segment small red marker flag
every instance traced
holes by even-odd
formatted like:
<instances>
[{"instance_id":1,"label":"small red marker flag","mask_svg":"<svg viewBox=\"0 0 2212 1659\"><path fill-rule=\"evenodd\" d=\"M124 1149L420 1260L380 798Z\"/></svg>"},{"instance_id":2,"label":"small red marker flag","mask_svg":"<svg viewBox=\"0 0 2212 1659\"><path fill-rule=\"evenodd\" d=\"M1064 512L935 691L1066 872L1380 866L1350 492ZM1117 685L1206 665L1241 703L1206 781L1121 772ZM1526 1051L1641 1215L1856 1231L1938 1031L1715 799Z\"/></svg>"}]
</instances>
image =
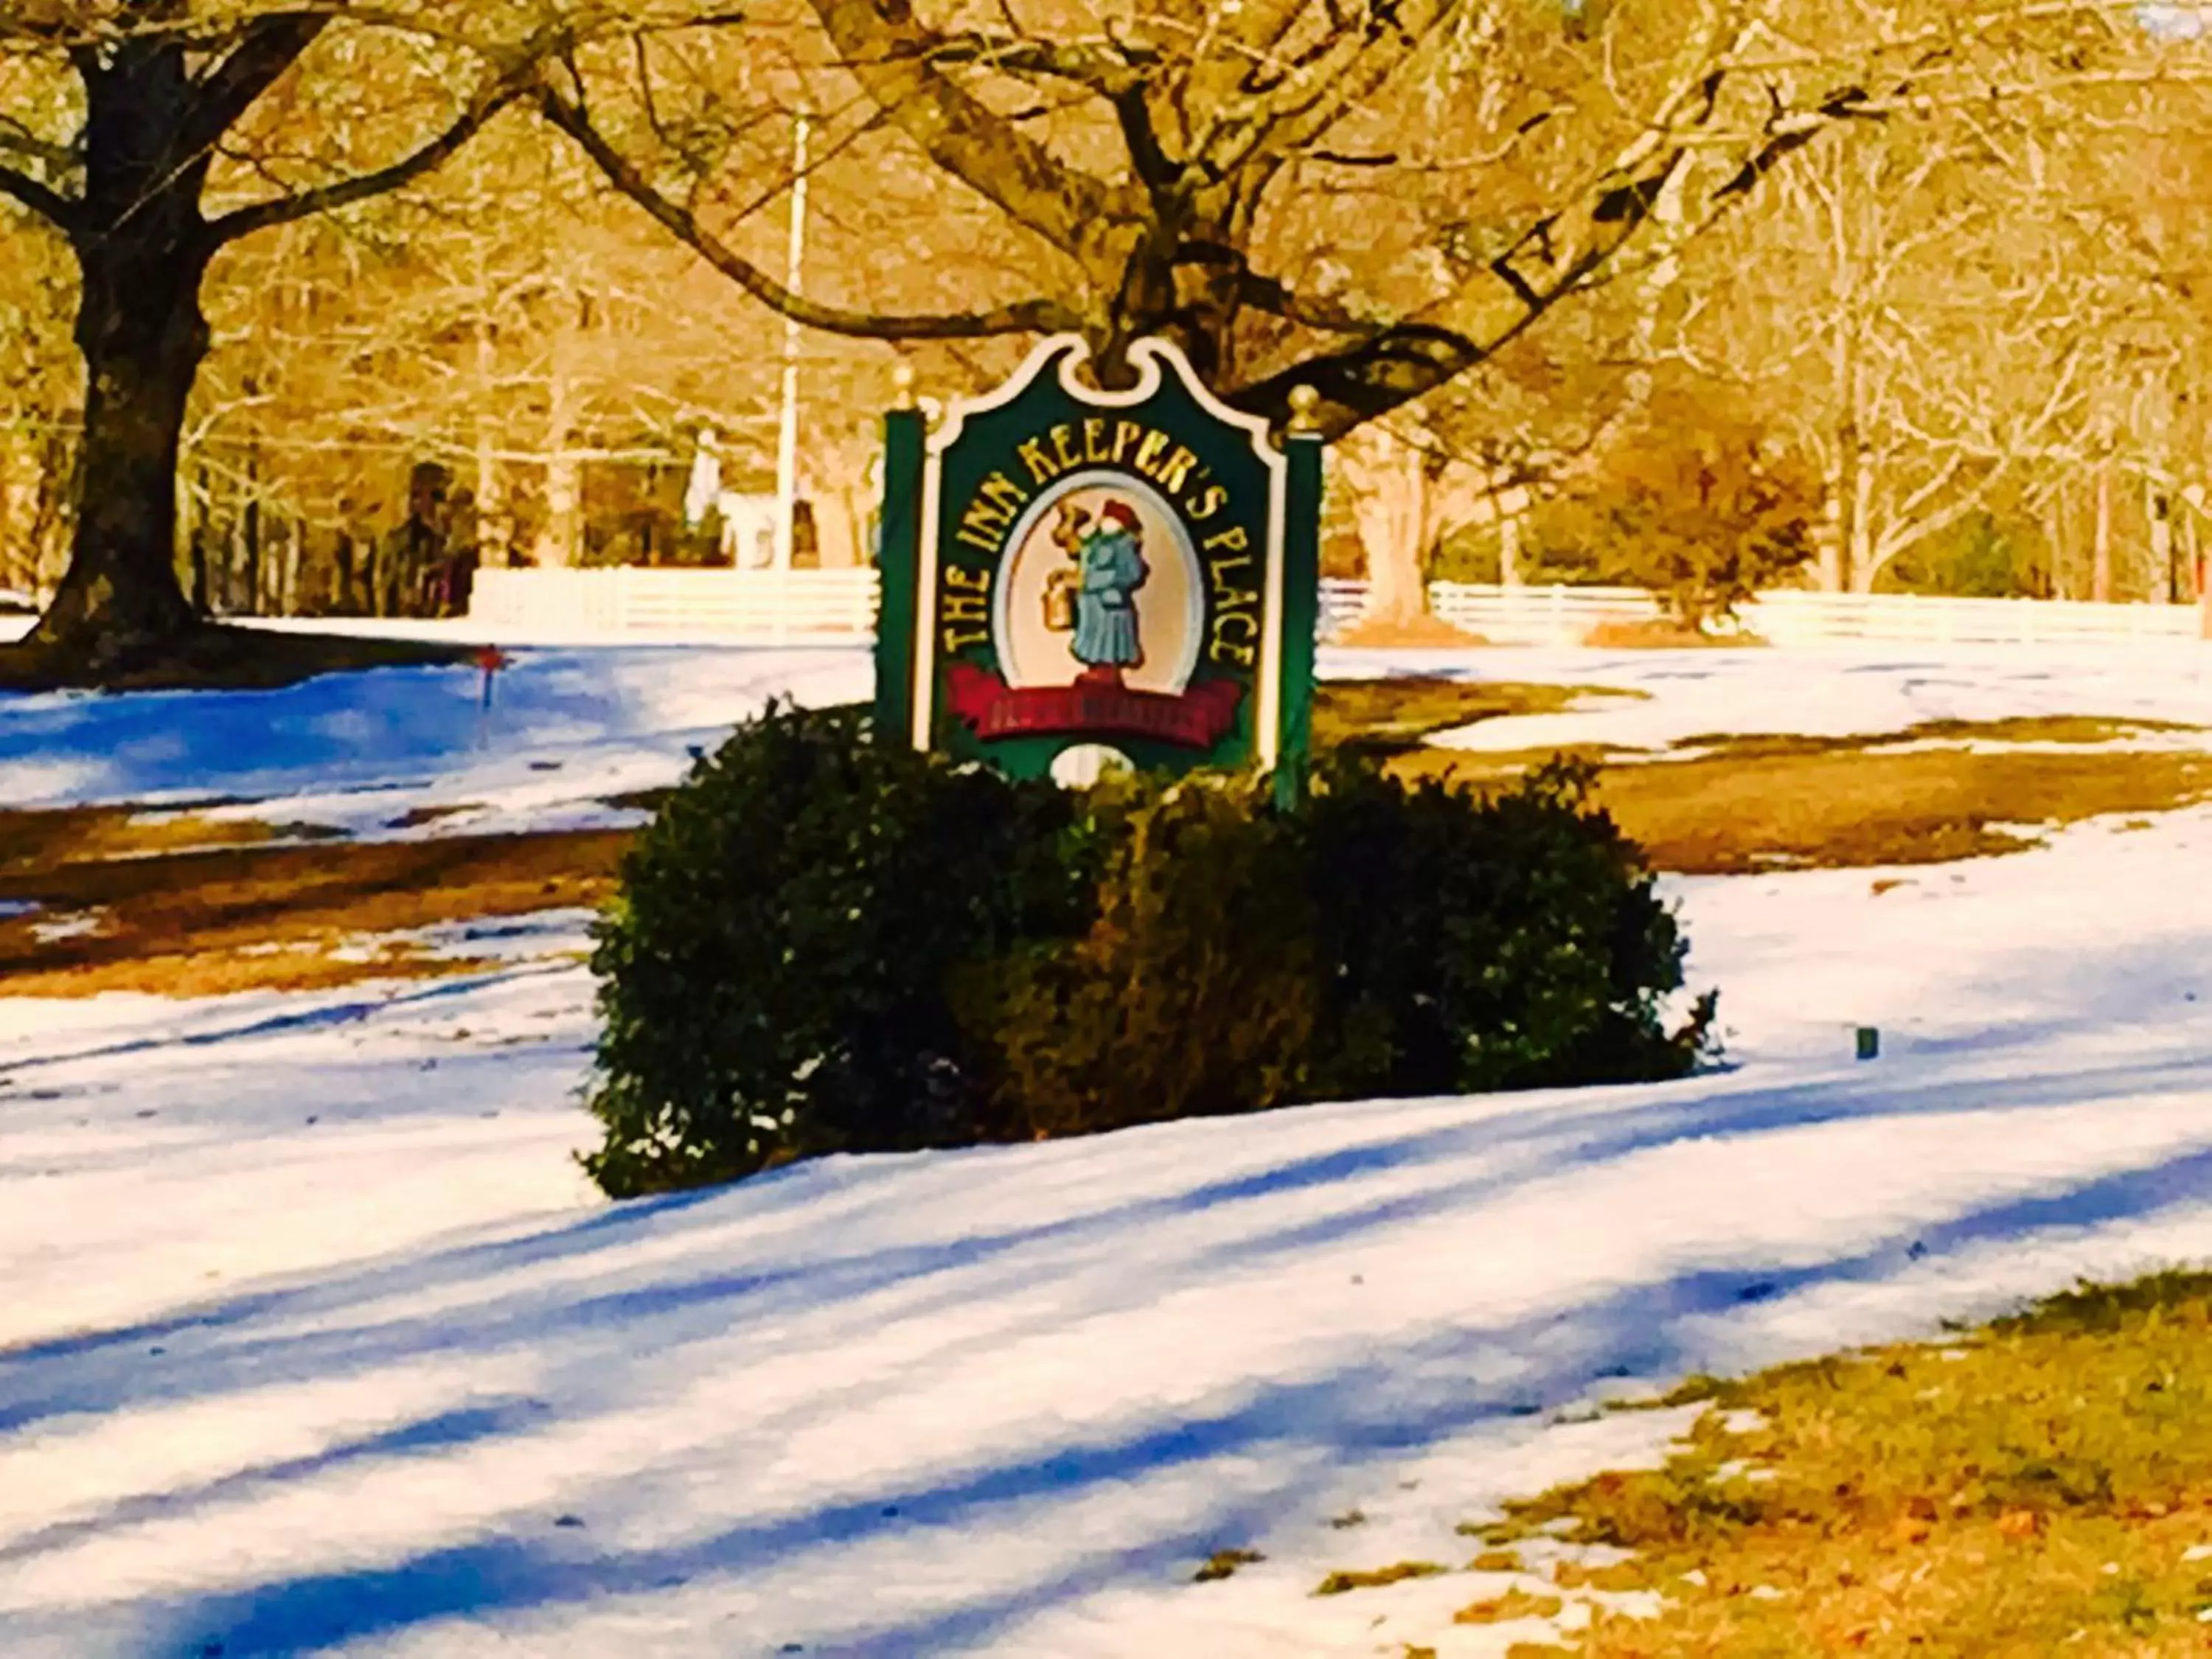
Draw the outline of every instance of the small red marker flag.
<instances>
[{"instance_id":1,"label":"small red marker flag","mask_svg":"<svg viewBox=\"0 0 2212 1659\"><path fill-rule=\"evenodd\" d=\"M479 648L475 654L475 661L483 672L482 707L487 709L491 706L494 677L496 672L508 665L509 660L496 647L488 645Z\"/></svg>"}]
</instances>

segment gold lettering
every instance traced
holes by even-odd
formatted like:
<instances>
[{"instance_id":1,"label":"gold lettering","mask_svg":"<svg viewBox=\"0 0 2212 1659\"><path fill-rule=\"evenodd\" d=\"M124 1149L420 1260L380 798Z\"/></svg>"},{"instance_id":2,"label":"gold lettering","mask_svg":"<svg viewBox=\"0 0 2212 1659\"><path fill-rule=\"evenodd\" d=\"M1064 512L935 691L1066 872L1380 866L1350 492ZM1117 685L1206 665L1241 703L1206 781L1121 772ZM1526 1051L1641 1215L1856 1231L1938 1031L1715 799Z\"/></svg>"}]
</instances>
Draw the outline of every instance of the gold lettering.
<instances>
[{"instance_id":1,"label":"gold lettering","mask_svg":"<svg viewBox=\"0 0 2212 1659\"><path fill-rule=\"evenodd\" d=\"M1143 428L1134 422L1123 420L1115 422L1115 435L1110 459L1113 465L1122 465L1130 448L1138 443L1143 435Z\"/></svg>"},{"instance_id":2,"label":"gold lettering","mask_svg":"<svg viewBox=\"0 0 2212 1659\"><path fill-rule=\"evenodd\" d=\"M945 571L945 579L948 586L985 593L991 586L994 573L988 568L972 570L957 565L947 565Z\"/></svg>"},{"instance_id":3,"label":"gold lettering","mask_svg":"<svg viewBox=\"0 0 2212 1659\"><path fill-rule=\"evenodd\" d=\"M949 627L943 630L943 644L945 653L951 655L968 647L987 642L990 637L988 631L977 630L965 631Z\"/></svg>"},{"instance_id":4,"label":"gold lettering","mask_svg":"<svg viewBox=\"0 0 2212 1659\"><path fill-rule=\"evenodd\" d=\"M1177 445L1161 468L1158 476L1166 492L1171 495L1181 495L1187 486L1190 470L1197 465L1197 458L1186 448Z\"/></svg>"},{"instance_id":5,"label":"gold lettering","mask_svg":"<svg viewBox=\"0 0 2212 1659\"><path fill-rule=\"evenodd\" d=\"M1001 533L1014 516L1004 503L992 497L993 483L1006 483L994 474L970 501L963 515L956 538L984 552L996 552Z\"/></svg>"},{"instance_id":6,"label":"gold lettering","mask_svg":"<svg viewBox=\"0 0 2212 1659\"><path fill-rule=\"evenodd\" d=\"M1019 507L1028 500L1028 493L1002 473L994 471L984 479L963 514L956 539L987 553L997 551L1001 533L1012 521Z\"/></svg>"},{"instance_id":7,"label":"gold lettering","mask_svg":"<svg viewBox=\"0 0 2212 1659\"><path fill-rule=\"evenodd\" d=\"M1009 520L1029 498L1029 493L1002 473L994 471L983 480L978 489L978 497L988 501Z\"/></svg>"},{"instance_id":8,"label":"gold lettering","mask_svg":"<svg viewBox=\"0 0 2212 1659\"><path fill-rule=\"evenodd\" d=\"M1249 543L1246 531L1241 526L1232 526L1206 539L1203 545L1207 550L1219 550L1234 552L1241 552L1249 550Z\"/></svg>"},{"instance_id":9,"label":"gold lettering","mask_svg":"<svg viewBox=\"0 0 2212 1659\"><path fill-rule=\"evenodd\" d=\"M1208 655L1215 662L1249 667L1255 665L1260 624L1258 615L1243 609L1217 608L1211 624ZM1214 562L1214 594L1217 607L1256 605L1260 597L1255 592L1228 586L1220 578L1224 569L1252 562L1249 557Z\"/></svg>"},{"instance_id":10,"label":"gold lettering","mask_svg":"<svg viewBox=\"0 0 2212 1659\"><path fill-rule=\"evenodd\" d=\"M988 623L988 601L983 595L973 593L949 593L944 596L941 608L942 620L948 625L957 623L981 624Z\"/></svg>"},{"instance_id":11,"label":"gold lettering","mask_svg":"<svg viewBox=\"0 0 2212 1659\"><path fill-rule=\"evenodd\" d=\"M1148 477L1158 477L1156 470L1170 441L1166 434L1155 430L1147 430L1138 450L1133 464L1136 470Z\"/></svg>"},{"instance_id":12,"label":"gold lettering","mask_svg":"<svg viewBox=\"0 0 2212 1659\"><path fill-rule=\"evenodd\" d=\"M1189 517L1195 522L1201 522L1212 517L1225 505L1228 494L1223 486L1216 484L1206 488L1189 513Z\"/></svg>"},{"instance_id":13,"label":"gold lettering","mask_svg":"<svg viewBox=\"0 0 2212 1659\"><path fill-rule=\"evenodd\" d=\"M1228 589L1228 573L1254 562L1252 556L1248 554L1231 558L1219 558L1208 562L1212 580L1212 586L1217 594Z\"/></svg>"},{"instance_id":14,"label":"gold lettering","mask_svg":"<svg viewBox=\"0 0 2212 1659\"><path fill-rule=\"evenodd\" d=\"M1028 467L1033 482L1039 484L1048 483L1058 472L1051 460L1043 452L1041 440L1031 439L1018 446L1018 456Z\"/></svg>"},{"instance_id":15,"label":"gold lettering","mask_svg":"<svg viewBox=\"0 0 2212 1659\"><path fill-rule=\"evenodd\" d=\"M1055 453L1063 470L1072 470L1079 465L1079 458L1073 447L1074 434L1074 428L1064 423L1052 427L1050 434Z\"/></svg>"},{"instance_id":16,"label":"gold lettering","mask_svg":"<svg viewBox=\"0 0 2212 1659\"><path fill-rule=\"evenodd\" d=\"M1085 460L1092 465L1103 464L1113 459L1105 441L1106 422L1101 418L1088 418L1083 423Z\"/></svg>"}]
</instances>

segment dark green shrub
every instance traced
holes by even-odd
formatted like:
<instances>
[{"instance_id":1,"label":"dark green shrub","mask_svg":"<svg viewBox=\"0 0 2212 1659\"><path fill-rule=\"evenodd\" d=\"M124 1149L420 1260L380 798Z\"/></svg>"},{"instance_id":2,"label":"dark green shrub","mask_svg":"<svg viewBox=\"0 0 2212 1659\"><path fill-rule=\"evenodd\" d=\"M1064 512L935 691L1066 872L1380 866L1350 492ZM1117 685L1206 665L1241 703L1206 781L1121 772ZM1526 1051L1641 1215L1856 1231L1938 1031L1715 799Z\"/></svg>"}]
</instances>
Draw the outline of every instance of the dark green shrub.
<instances>
[{"instance_id":1,"label":"dark green shrub","mask_svg":"<svg viewBox=\"0 0 2212 1659\"><path fill-rule=\"evenodd\" d=\"M1485 799L1428 780L1409 787L1361 759L1345 757L1326 773L1301 814L1308 878L1314 885L1322 1001L1310 1079L1322 1096L1413 1095L1654 1079L1686 1074L1711 1048L1714 998L1703 999L1680 1030L1665 1030L1659 1004L1681 984L1686 944L1635 848L1587 799L1593 768L1561 758L1535 769L1511 790Z\"/></svg>"},{"instance_id":2,"label":"dark green shrub","mask_svg":"<svg viewBox=\"0 0 2212 1659\"><path fill-rule=\"evenodd\" d=\"M969 978L960 1003L996 1080L998 1120L1010 1137L1048 1138L1187 1117L1264 1109L1297 1097L1303 1083L1315 1013L1313 925L1297 835L1268 807L1261 785L1193 777L1170 785L1132 781L1094 790L1086 808L1099 867L1095 921L1081 939L1022 950Z\"/></svg>"},{"instance_id":3,"label":"dark green shrub","mask_svg":"<svg viewBox=\"0 0 2212 1659\"><path fill-rule=\"evenodd\" d=\"M724 1181L799 1156L1055 1136L1316 1099L1435 1093L1680 1076L1709 1049L1712 999L1669 1032L1659 1004L1680 985L1684 942L1632 845L1587 799L1589 769L1557 763L1491 799L1386 778L1370 760L1333 762L1303 805L1286 814L1251 780L1123 781L1076 795L870 743L863 714L770 708L672 792L624 862L621 894L596 930L603 1034L592 1107L607 1133L586 1167L615 1196Z\"/></svg>"},{"instance_id":4,"label":"dark green shrub","mask_svg":"<svg viewBox=\"0 0 2212 1659\"><path fill-rule=\"evenodd\" d=\"M591 1108L606 1127L605 1144L584 1161L599 1184L617 1197L729 1179L789 1158L840 1149L886 1150L971 1141L988 1127L975 1120L982 1084L969 1073L944 991L957 964L999 957L1014 942L1081 928L1082 861L1062 845L1073 802L1049 784L1020 785L868 741L865 715L854 709L814 713L775 706L695 766L626 855L619 896L594 931L603 1032Z\"/></svg>"}]
</instances>

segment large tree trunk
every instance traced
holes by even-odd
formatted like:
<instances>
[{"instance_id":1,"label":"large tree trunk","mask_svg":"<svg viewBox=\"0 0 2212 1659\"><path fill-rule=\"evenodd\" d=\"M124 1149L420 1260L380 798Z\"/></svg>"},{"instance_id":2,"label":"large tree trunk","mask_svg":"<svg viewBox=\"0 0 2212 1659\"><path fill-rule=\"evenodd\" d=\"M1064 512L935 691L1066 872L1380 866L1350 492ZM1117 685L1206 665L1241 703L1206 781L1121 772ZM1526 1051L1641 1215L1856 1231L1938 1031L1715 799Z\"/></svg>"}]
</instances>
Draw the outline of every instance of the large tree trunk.
<instances>
[{"instance_id":1,"label":"large tree trunk","mask_svg":"<svg viewBox=\"0 0 2212 1659\"><path fill-rule=\"evenodd\" d=\"M1377 627L1417 626L1427 615L1427 596L1423 570L1428 526L1428 482L1422 452L1376 423L1357 430L1336 446L1340 473L1351 490L1358 535L1365 554L1369 585L1364 621Z\"/></svg>"},{"instance_id":2,"label":"large tree trunk","mask_svg":"<svg viewBox=\"0 0 2212 1659\"><path fill-rule=\"evenodd\" d=\"M1849 471L1850 487L1845 505L1847 513L1844 572L1848 591L1871 594L1881 570L1876 560L1874 519L1875 466L1872 453L1857 440L1855 426Z\"/></svg>"},{"instance_id":3,"label":"large tree trunk","mask_svg":"<svg viewBox=\"0 0 2212 1659\"><path fill-rule=\"evenodd\" d=\"M580 562L582 538L582 465L575 453L580 398L572 370L573 334L566 327L554 337L550 367L544 471L544 518L532 549L534 563L542 568L565 568Z\"/></svg>"},{"instance_id":4,"label":"large tree trunk","mask_svg":"<svg viewBox=\"0 0 2212 1659\"><path fill-rule=\"evenodd\" d=\"M817 539L818 566L825 569L852 568L863 563L860 523L863 510L859 490L840 483L829 483L815 489L811 495Z\"/></svg>"},{"instance_id":5,"label":"large tree trunk","mask_svg":"<svg viewBox=\"0 0 2212 1659\"><path fill-rule=\"evenodd\" d=\"M69 568L32 638L95 667L146 658L194 629L198 621L177 575L176 477L185 407L210 340L198 299L206 258L184 238L132 237L79 249L83 293L75 336L87 369L79 504Z\"/></svg>"},{"instance_id":6,"label":"large tree trunk","mask_svg":"<svg viewBox=\"0 0 2212 1659\"><path fill-rule=\"evenodd\" d=\"M1820 516L1814 532L1816 583L1820 592L1839 593L1850 591L1844 568L1847 556L1844 477L1846 470L1840 464L1824 482Z\"/></svg>"}]
</instances>

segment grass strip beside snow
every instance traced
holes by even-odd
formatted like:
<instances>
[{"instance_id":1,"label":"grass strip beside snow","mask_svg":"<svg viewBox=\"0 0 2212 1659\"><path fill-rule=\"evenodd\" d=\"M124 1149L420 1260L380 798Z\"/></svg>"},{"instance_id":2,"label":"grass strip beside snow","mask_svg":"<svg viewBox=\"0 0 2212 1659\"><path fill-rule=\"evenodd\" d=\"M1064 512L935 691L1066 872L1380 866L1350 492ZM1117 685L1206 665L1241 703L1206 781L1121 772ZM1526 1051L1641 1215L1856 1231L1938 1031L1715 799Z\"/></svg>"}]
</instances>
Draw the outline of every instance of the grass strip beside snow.
<instances>
[{"instance_id":1,"label":"grass strip beside snow","mask_svg":"<svg viewBox=\"0 0 2212 1659\"><path fill-rule=\"evenodd\" d=\"M1740 1381L1692 1380L1666 1403L1711 1402L1679 1451L1659 1470L1603 1474L1508 1505L1506 1520L1480 1530L1492 1551L1548 1534L1633 1551L1632 1559L1589 1586L1620 1590L1637 1583L1662 1595L1656 1618L1595 1607L1588 1626L1514 1654L1623 1659L1686 1652L1774 1656L1816 1653L2153 1656L2203 1652L2212 1614L2212 1273L2170 1272L2122 1286L2089 1285L1944 1343L1892 1346L1779 1367ZM1586 1577L1562 1570L1554 1586L1571 1598Z\"/></svg>"}]
</instances>

